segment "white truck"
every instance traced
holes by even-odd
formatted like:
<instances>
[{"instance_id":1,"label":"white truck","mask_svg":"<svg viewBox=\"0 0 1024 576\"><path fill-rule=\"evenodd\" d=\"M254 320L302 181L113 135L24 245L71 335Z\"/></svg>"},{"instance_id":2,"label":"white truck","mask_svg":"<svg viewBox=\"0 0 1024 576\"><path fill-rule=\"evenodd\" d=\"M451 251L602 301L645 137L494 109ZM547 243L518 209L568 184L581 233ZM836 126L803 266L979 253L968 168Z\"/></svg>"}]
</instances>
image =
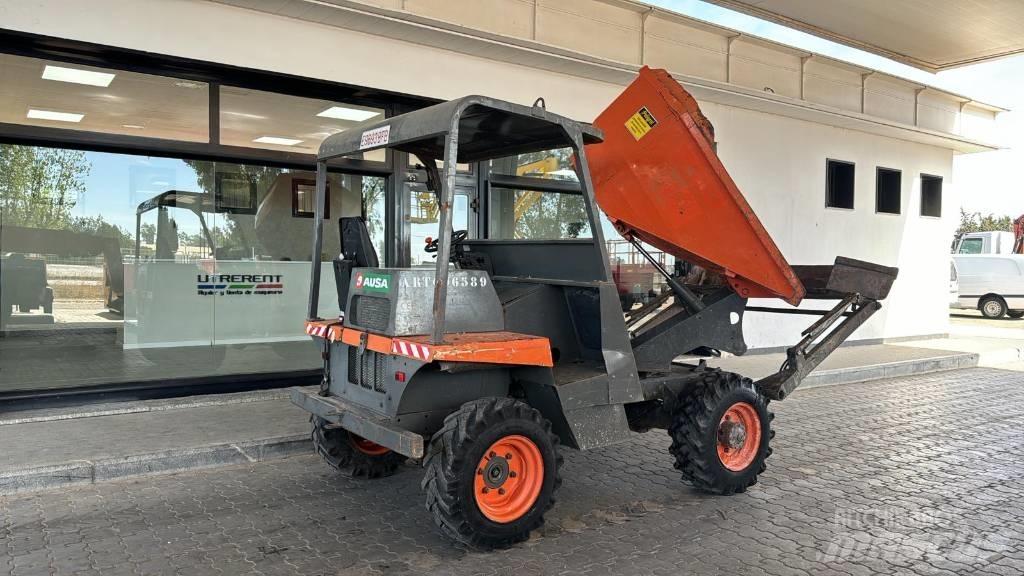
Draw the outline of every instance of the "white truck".
<instances>
[{"instance_id":1,"label":"white truck","mask_svg":"<svg viewBox=\"0 0 1024 576\"><path fill-rule=\"evenodd\" d=\"M954 250L954 254L1013 254L1015 241L1014 233L1007 231L986 231L984 232L973 232L964 234L958 241Z\"/></svg>"}]
</instances>

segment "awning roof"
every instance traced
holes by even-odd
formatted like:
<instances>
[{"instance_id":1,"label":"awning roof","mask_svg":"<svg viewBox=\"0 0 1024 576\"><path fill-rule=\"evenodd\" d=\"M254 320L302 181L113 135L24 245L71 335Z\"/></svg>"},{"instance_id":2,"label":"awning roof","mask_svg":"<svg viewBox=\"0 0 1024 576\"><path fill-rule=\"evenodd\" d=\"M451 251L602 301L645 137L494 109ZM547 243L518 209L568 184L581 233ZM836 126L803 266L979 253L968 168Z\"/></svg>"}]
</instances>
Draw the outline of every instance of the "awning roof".
<instances>
[{"instance_id":1,"label":"awning roof","mask_svg":"<svg viewBox=\"0 0 1024 576\"><path fill-rule=\"evenodd\" d=\"M960 0L812 0L707 0L715 4L810 33L833 41L880 55L931 72L972 64L1024 52L1024 3L1019 0L987 0L983 2L967 2Z\"/></svg>"}]
</instances>

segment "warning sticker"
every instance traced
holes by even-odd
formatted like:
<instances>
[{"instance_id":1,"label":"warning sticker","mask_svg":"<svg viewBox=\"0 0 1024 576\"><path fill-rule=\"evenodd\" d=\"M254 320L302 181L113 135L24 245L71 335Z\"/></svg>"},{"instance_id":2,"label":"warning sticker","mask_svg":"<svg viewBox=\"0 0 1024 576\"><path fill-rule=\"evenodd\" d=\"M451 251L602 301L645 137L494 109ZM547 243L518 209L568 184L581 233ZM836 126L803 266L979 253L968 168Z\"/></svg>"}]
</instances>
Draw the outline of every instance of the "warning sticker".
<instances>
[{"instance_id":1,"label":"warning sticker","mask_svg":"<svg viewBox=\"0 0 1024 576\"><path fill-rule=\"evenodd\" d=\"M642 107L639 111L630 117L625 124L626 127L636 140L640 140L658 123L646 107Z\"/></svg>"}]
</instances>

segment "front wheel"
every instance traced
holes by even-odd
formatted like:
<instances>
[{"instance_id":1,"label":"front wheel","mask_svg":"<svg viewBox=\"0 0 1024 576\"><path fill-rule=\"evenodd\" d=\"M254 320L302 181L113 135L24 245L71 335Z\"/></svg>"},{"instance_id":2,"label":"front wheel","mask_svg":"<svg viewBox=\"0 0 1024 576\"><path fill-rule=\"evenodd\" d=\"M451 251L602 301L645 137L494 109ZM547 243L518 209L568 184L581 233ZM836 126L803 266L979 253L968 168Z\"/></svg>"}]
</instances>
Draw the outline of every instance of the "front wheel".
<instances>
[{"instance_id":1,"label":"front wheel","mask_svg":"<svg viewBox=\"0 0 1024 576\"><path fill-rule=\"evenodd\" d=\"M486 398L466 403L446 418L442 429L433 436L425 462L426 471L422 486L426 493L426 506L443 533L467 545L483 548L504 547L526 539L531 532L543 524L543 514L554 504L554 495L561 482L559 474L562 459L557 450L558 438L551 431L550 423L536 410L525 403L508 398Z\"/></svg>"},{"instance_id":2,"label":"front wheel","mask_svg":"<svg viewBox=\"0 0 1024 576\"><path fill-rule=\"evenodd\" d=\"M997 296L988 296L979 302L979 309L985 318L996 319L1001 318L1007 311L1007 307L1003 299Z\"/></svg>"},{"instance_id":3,"label":"front wheel","mask_svg":"<svg viewBox=\"0 0 1024 576\"><path fill-rule=\"evenodd\" d=\"M1007 316L1013 319L1019 319L1024 317L1024 310L1011 310L1007 312Z\"/></svg>"},{"instance_id":4,"label":"front wheel","mask_svg":"<svg viewBox=\"0 0 1024 576\"><path fill-rule=\"evenodd\" d=\"M726 495L744 491L755 483L759 474L766 469L766 460L771 454L770 441L774 434L770 426L774 415L768 411L768 400L756 388L751 380L732 373L711 370L695 385L681 394L675 407L669 431L672 441L670 452L676 458L675 467L681 471L683 478L699 489L707 492Z\"/></svg>"}]
</instances>

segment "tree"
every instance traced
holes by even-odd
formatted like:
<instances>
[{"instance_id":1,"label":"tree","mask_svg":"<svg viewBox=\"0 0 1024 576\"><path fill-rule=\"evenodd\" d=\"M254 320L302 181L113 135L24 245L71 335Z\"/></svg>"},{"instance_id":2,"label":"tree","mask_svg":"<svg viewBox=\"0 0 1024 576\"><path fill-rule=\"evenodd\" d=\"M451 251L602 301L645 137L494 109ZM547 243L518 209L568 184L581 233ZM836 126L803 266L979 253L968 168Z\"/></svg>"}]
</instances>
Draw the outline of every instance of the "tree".
<instances>
[{"instance_id":1,"label":"tree","mask_svg":"<svg viewBox=\"0 0 1024 576\"><path fill-rule=\"evenodd\" d=\"M969 232L998 231L1012 231L1013 219L1009 216L996 216L992 213L983 216L980 212L969 213L961 207L960 212L960 224L956 232L957 238Z\"/></svg>"},{"instance_id":2,"label":"tree","mask_svg":"<svg viewBox=\"0 0 1024 576\"><path fill-rule=\"evenodd\" d=\"M73 217L64 228L72 231L95 236L116 238L123 250L134 249L134 241L133 236L124 229L114 224L109 223L105 221L102 215L98 215L94 217Z\"/></svg>"},{"instance_id":3,"label":"tree","mask_svg":"<svg viewBox=\"0 0 1024 576\"><path fill-rule=\"evenodd\" d=\"M85 180L91 167L84 153L80 151L12 145L0 145L0 205L5 223L16 226L56 229L68 229L73 221L71 214L80 194L85 193Z\"/></svg>"},{"instance_id":4,"label":"tree","mask_svg":"<svg viewBox=\"0 0 1024 576\"><path fill-rule=\"evenodd\" d=\"M151 223L145 223L140 226L140 233L143 243L147 244L151 244L155 243L156 233L156 226Z\"/></svg>"}]
</instances>

